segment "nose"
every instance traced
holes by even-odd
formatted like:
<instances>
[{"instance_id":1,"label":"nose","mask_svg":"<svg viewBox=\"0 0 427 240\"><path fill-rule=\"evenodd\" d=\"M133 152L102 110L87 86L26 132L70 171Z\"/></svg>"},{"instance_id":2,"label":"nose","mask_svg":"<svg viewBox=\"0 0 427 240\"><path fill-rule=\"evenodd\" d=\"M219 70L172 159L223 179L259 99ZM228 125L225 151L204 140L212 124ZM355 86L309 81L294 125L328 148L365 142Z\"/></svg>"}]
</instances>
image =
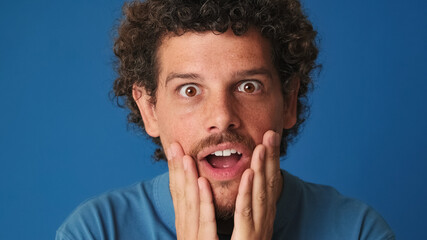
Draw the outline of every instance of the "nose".
<instances>
[{"instance_id":1,"label":"nose","mask_svg":"<svg viewBox=\"0 0 427 240\"><path fill-rule=\"evenodd\" d=\"M220 93L214 95L210 97L206 104L205 111L207 112L203 113L206 117L205 124L206 124L206 128L209 133L218 133L230 130L239 128L241 123L237 110L237 105L235 99L227 93Z\"/></svg>"}]
</instances>

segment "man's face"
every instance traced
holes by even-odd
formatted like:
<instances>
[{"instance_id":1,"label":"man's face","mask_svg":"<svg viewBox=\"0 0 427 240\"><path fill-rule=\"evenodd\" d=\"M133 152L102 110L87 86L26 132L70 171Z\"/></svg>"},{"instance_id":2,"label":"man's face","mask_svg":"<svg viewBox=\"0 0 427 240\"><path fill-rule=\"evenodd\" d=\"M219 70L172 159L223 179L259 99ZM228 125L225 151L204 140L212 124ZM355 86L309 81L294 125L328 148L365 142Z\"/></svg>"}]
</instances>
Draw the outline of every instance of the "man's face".
<instances>
[{"instance_id":1,"label":"man's face","mask_svg":"<svg viewBox=\"0 0 427 240\"><path fill-rule=\"evenodd\" d=\"M136 99L142 113L146 131L152 137L160 137L163 146L166 150L172 142L178 142L186 154L194 158L200 176L204 177L210 182L217 209L231 211L234 205L241 176L244 170L250 167L252 151L256 145L262 142L263 134L270 129L282 134L282 129L291 127L295 122L295 108L285 107L280 80L272 62L270 43L254 29L250 29L244 36L235 36L230 30L223 34L215 34L209 31L201 33L188 32L181 36L170 36L163 39L158 51L159 74L155 105L149 105L146 95Z\"/></svg>"}]
</instances>

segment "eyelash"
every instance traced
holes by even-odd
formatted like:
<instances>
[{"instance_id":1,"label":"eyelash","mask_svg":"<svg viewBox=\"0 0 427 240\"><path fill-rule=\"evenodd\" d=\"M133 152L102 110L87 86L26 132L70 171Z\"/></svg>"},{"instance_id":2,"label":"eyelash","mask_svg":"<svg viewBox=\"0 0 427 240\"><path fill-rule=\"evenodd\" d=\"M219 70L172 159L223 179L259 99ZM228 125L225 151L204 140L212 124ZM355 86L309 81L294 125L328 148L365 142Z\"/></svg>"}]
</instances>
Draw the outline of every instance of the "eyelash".
<instances>
[{"instance_id":1,"label":"eyelash","mask_svg":"<svg viewBox=\"0 0 427 240\"><path fill-rule=\"evenodd\" d=\"M188 83L183 85L182 85L177 88L177 93L183 97L188 98L194 97L198 95L200 95L201 92L200 87L196 84L192 83ZM194 96L190 96L186 95L186 94L185 90L189 88L187 87L194 87L196 90L196 92Z\"/></svg>"},{"instance_id":2,"label":"eyelash","mask_svg":"<svg viewBox=\"0 0 427 240\"><path fill-rule=\"evenodd\" d=\"M243 81L242 81L237 84L237 90L241 92L250 94L254 94L260 91L263 85L259 81L255 80L245 80ZM177 93L183 97L187 98L191 98L201 94L201 92L200 88L197 84L193 83L189 83L182 85L177 88ZM254 92L246 92L244 88L245 84L248 84L246 83L251 83L253 84L255 88L253 91ZM195 95L192 96L188 96L185 91L189 87L194 87L196 91Z\"/></svg>"},{"instance_id":3,"label":"eyelash","mask_svg":"<svg viewBox=\"0 0 427 240\"><path fill-rule=\"evenodd\" d=\"M249 92L249 93L250 94L255 94L255 93L260 91L263 85L259 81L255 80L245 80L241 82L237 85L237 90L241 91L240 92L248 93L248 92L245 92L245 89L243 88L246 83L251 83L255 86L255 90L253 92Z\"/></svg>"}]
</instances>

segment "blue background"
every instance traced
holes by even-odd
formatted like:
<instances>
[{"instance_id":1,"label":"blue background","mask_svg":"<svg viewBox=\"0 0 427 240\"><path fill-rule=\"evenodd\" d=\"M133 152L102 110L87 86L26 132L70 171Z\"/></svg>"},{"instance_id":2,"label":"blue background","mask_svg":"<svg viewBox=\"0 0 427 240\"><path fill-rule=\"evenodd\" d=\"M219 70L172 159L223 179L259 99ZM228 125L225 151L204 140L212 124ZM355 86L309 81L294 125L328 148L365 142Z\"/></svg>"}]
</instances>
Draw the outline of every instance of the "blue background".
<instances>
[{"instance_id":1,"label":"blue background","mask_svg":"<svg viewBox=\"0 0 427 240\"><path fill-rule=\"evenodd\" d=\"M114 106L107 96L115 76L112 70L113 26L117 25L123 1L114 0L92 1L23 0L19 1L0 1L0 227L0 239L53 239L56 229L79 203L94 195L152 177L167 170L165 163L154 163L148 157L155 148L145 137L126 129L126 111ZM399 239L426 239L427 184L427 112L426 107L427 77L427 1L369 0L350 1L346 0L304 0L307 11L319 32L321 54L319 59L323 69L316 81L316 88L311 97L312 115L297 143L292 146L288 158L281 163L283 167L306 180L335 186L342 193L363 200L379 211L393 228Z\"/></svg>"}]
</instances>

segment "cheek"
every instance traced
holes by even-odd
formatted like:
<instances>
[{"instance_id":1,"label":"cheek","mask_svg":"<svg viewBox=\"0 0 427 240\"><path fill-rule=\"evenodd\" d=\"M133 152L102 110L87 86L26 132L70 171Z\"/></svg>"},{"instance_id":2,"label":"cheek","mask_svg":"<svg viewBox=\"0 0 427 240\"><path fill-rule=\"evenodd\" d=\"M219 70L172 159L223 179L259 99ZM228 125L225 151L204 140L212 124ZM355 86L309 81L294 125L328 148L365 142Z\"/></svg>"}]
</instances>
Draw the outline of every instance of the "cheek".
<instances>
[{"instance_id":1,"label":"cheek","mask_svg":"<svg viewBox=\"0 0 427 240\"><path fill-rule=\"evenodd\" d=\"M182 140L180 141L185 141L189 139L197 139L198 135L198 133L202 130L199 125L200 123L199 119L193 114L186 113L188 114L183 114L177 117L177 119L172 123L172 127L173 125L175 129L175 138L177 141Z\"/></svg>"},{"instance_id":2,"label":"cheek","mask_svg":"<svg viewBox=\"0 0 427 240\"><path fill-rule=\"evenodd\" d=\"M177 111L178 109L170 108L169 111L162 112L162 116L158 118L163 120L159 123L160 131L160 135L163 145L169 145L173 142L178 142L183 148L186 153L193 144L194 143L189 141L199 138L198 134L201 127L196 124L200 123L191 111Z\"/></svg>"},{"instance_id":3,"label":"cheek","mask_svg":"<svg viewBox=\"0 0 427 240\"><path fill-rule=\"evenodd\" d=\"M268 102L270 103L257 104L253 104L251 108L245 108L240 114L245 117L243 118L247 129L255 139L262 139L263 134L268 130L273 130L277 132L281 132L283 127L283 107L280 102Z\"/></svg>"},{"instance_id":4,"label":"cheek","mask_svg":"<svg viewBox=\"0 0 427 240\"><path fill-rule=\"evenodd\" d=\"M246 128L250 136L254 139L256 144L258 144L262 143L262 140L265 132L269 130L273 130L277 132L280 132L280 128L276 121L270 118L269 118L265 116L270 116L266 114L267 115L260 115L254 116L249 120L248 120L246 124L247 128Z\"/></svg>"}]
</instances>

